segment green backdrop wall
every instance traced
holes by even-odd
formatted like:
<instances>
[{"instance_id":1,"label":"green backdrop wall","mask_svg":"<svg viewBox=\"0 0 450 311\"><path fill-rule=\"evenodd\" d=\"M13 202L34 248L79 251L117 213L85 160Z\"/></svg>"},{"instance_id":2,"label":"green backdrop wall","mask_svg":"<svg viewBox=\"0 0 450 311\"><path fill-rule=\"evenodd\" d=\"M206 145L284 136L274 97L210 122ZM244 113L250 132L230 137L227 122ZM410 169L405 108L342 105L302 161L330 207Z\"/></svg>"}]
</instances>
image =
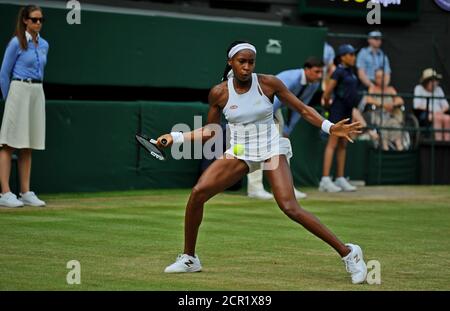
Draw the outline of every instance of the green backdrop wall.
<instances>
[{"instance_id":1,"label":"green backdrop wall","mask_svg":"<svg viewBox=\"0 0 450 311\"><path fill-rule=\"evenodd\" d=\"M156 160L138 147L134 139L135 132L142 132L154 137L171 131L173 124L183 123L192 129L200 126L193 121L197 115L205 123L208 106L200 102L188 103L153 102L99 102L77 101L47 101L47 121L46 150L33 152L32 188L41 193L119 190L155 188L182 188L194 186L200 171L200 160L175 160L170 158L165 162ZM353 179L364 180L372 184L381 183L385 184L418 183L418 152L406 153L379 153L364 141L357 141L348 148L347 174ZM291 137L294 155L291 164L295 184L299 186L317 186L321 175L324 141L320 136L318 130L302 119ZM0 102L0 116L2 118L4 103ZM383 161L379 161L378 155L383 156Z\"/></svg>"},{"instance_id":2,"label":"green backdrop wall","mask_svg":"<svg viewBox=\"0 0 450 311\"><path fill-rule=\"evenodd\" d=\"M305 59L311 55L322 56L325 29L221 22L93 10L88 6L82 5L81 25L67 25L65 2L49 7L43 6L46 20L42 34L50 43L49 61L46 70L45 80L50 83L82 85L135 86L206 89L217 83L221 76L225 62L225 52L229 43L237 39L249 40L258 47L257 72L276 74L285 69L300 67ZM151 158L138 148L134 140L134 134L139 131L155 136L169 132L173 124L184 123L193 128L194 116L200 116L205 120L208 106L204 103L132 102L56 101L47 101L47 150L34 153L32 182L33 188L40 192L64 192L151 188L190 187L195 183L199 172L200 160L169 160L162 163ZM325 143L319 136L319 130L301 120L291 137L295 156L291 163L296 185L317 185L321 174L323 148ZM348 175L353 179L374 180L371 159L377 159L366 143L357 143L349 147ZM13 31L18 5L10 4L0 4L0 47L6 47ZM413 178L405 181L414 183ZM0 103L2 110L5 103Z\"/></svg>"},{"instance_id":3,"label":"green backdrop wall","mask_svg":"<svg viewBox=\"0 0 450 311\"><path fill-rule=\"evenodd\" d=\"M261 25L255 24L233 23L133 14L124 14L120 12L102 12L90 10L88 5L82 5L81 25L69 25L66 21L67 10L63 1L60 8L43 7L46 21L41 34L50 44L48 63L46 70L46 81L51 83L97 85L143 86L164 87L209 88L221 78L226 60L226 50L231 42L238 40L248 40L255 44L258 50L257 65L258 72L275 74L285 69L302 66L305 59L310 55L322 56L326 30L317 28ZM19 6L10 4L0 4L0 47L5 47L11 38ZM266 49L270 41L277 40L281 45L280 54L270 53Z\"/></svg>"},{"instance_id":4,"label":"green backdrop wall","mask_svg":"<svg viewBox=\"0 0 450 311\"><path fill-rule=\"evenodd\" d=\"M48 101L46 115L47 130L45 151L34 151L33 156L33 167L32 182L33 188L40 192L68 192L99 191L125 189L191 187L195 182L198 175L200 160L190 160L176 161L172 159L162 162L151 157L137 146L134 139L135 132L143 132L154 137L170 131L173 124L184 123L194 128L194 116L206 117L207 105L199 103L135 102L122 102ZM0 102L2 115L4 105Z\"/></svg>"}]
</instances>

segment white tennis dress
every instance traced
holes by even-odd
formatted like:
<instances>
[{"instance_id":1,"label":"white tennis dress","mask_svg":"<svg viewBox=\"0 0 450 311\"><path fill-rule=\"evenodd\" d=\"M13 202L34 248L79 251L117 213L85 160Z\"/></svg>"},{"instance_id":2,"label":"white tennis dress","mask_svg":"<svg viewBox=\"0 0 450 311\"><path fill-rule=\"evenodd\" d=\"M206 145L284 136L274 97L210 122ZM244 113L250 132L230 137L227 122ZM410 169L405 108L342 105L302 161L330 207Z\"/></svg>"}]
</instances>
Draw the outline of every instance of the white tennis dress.
<instances>
[{"instance_id":1,"label":"white tennis dress","mask_svg":"<svg viewBox=\"0 0 450 311\"><path fill-rule=\"evenodd\" d=\"M233 82L233 78L228 79L228 100L223 110L224 115L229 123L230 139L230 143L231 147L224 152L232 156L245 161L249 167L250 173L257 169L261 168L261 163L270 158L276 155L285 155L289 159L292 155L292 149L289 139L280 136L277 126L274 121L273 114L273 104L269 99L262 91L258 81L257 74L252 73L252 83L250 88L245 94L237 94L234 88ZM236 155L234 152L234 145L239 145L244 150Z\"/></svg>"}]
</instances>

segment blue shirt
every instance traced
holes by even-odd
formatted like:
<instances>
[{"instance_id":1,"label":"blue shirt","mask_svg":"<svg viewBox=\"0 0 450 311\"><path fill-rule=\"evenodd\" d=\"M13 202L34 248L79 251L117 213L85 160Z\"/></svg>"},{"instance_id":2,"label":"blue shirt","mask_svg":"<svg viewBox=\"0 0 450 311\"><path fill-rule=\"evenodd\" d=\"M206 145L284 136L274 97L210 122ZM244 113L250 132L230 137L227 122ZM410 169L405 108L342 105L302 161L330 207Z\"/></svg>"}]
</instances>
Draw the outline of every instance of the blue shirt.
<instances>
[{"instance_id":1,"label":"blue shirt","mask_svg":"<svg viewBox=\"0 0 450 311\"><path fill-rule=\"evenodd\" d=\"M378 49L378 51L374 52L371 47L365 47L367 48L362 48L358 54L357 59L356 65L358 69L363 69L370 80L373 81L375 80L375 72L379 69L383 69L383 59L385 56L384 65L384 70L386 74L391 74L391 69L389 59L384 53L382 50Z\"/></svg>"},{"instance_id":2,"label":"blue shirt","mask_svg":"<svg viewBox=\"0 0 450 311\"><path fill-rule=\"evenodd\" d=\"M32 40L30 35L26 33L28 41L28 50L22 50L19 41L17 37L12 38L6 49L0 71L0 85L3 98L5 100L8 94L11 81L12 78L43 80L44 74L44 68L47 62L47 57L49 46L48 42L39 36L38 37L38 43L37 48Z\"/></svg>"},{"instance_id":3,"label":"blue shirt","mask_svg":"<svg viewBox=\"0 0 450 311\"><path fill-rule=\"evenodd\" d=\"M334 100L333 105L339 102L347 107L355 107L359 104L358 85L359 81L352 68L343 66L341 63L332 74L331 79L336 80L337 84L334 90Z\"/></svg>"},{"instance_id":4,"label":"blue shirt","mask_svg":"<svg viewBox=\"0 0 450 311\"><path fill-rule=\"evenodd\" d=\"M332 46L326 42L325 42L324 46L323 59L325 66L329 65L329 64L334 62L335 54L335 52Z\"/></svg>"},{"instance_id":5,"label":"blue shirt","mask_svg":"<svg viewBox=\"0 0 450 311\"><path fill-rule=\"evenodd\" d=\"M313 96L320 86L320 82L312 83L308 83L305 74L304 69L294 69L281 72L276 77L280 79L289 90L296 96L306 104L309 104ZM286 124L283 130L285 134L289 135L297 124L301 117L297 111L292 110L291 118L289 120L288 124ZM280 108L283 104L275 95L273 107L274 112Z\"/></svg>"}]
</instances>

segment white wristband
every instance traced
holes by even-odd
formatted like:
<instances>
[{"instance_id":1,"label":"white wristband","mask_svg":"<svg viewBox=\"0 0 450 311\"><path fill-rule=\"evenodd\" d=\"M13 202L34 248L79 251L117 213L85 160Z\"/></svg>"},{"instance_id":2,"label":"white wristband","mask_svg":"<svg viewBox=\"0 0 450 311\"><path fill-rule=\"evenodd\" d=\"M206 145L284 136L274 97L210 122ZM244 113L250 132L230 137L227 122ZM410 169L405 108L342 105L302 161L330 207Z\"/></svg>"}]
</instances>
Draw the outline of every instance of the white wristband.
<instances>
[{"instance_id":1,"label":"white wristband","mask_svg":"<svg viewBox=\"0 0 450 311\"><path fill-rule=\"evenodd\" d=\"M321 127L322 131L323 131L328 134L330 134L330 128L335 124L333 123L328 120L324 120L322 123Z\"/></svg>"},{"instance_id":2,"label":"white wristband","mask_svg":"<svg viewBox=\"0 0 450 311\"><path fill-rule=\"evenodd\" d=\"M170 135L171 135L173 139L173 143L175 144L179 143L183 143L184 141L184 136L182 132L171 132Z\"/></svg>"}]
</instances>

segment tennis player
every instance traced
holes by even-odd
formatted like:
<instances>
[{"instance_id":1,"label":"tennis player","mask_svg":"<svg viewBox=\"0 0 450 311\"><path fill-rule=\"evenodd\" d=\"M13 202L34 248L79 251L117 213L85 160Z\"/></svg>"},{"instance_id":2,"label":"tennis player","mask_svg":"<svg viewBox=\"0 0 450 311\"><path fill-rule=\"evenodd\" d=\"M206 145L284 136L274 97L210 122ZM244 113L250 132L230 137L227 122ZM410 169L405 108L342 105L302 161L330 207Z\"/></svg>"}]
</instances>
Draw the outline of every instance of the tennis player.
<instances>
[{"instance_id":1,"label":"tennis player","mask_svg":"<svg viewBox=\"0 0 450 311\"><path fill-rule=\"evenodd\" d=\"M273 101L275 96L294 110L299 112L304 119L331 135L348 139L350 134L360 132L361 127L358 122L348 124L348 118L335 124L323 119L313 108L306 105L290 92L280 80L273 76L254 73L257 50L252 44L236 40L227 51L227 65L224 72L224 82L213 87L209 94L209 108L207 124L203 127L187 133L175 132L158 137L158 146L165 147L186 141L200 140L205 141L214 136L213 124L219 124L222 111L230 125L231 146L220 159L214 161L202 175L193 189L187 204L185 216L185 242L183 254L179 255L175 262L164 270L168 273L193 272L201 271L202 267L199 258L195 252L198 230L202 220L204 204L212 197L230 187L248 173L258 169L262 163L267 177L271 185L275 199L279 207L287 216L301 225L335 249L342 259L354 283L365 282L367 271L361 248L357 245L343 243L313 215L300 207L294 195L291 171L287 161L292 155L291 145L288 138L281 137L273 119ZM244 152L235 155L235 146L242 143ZM161 144L163 139L167 140L166 145ZM232 70L232 76L228 73Z\"/></svg>"}]
</instances>

